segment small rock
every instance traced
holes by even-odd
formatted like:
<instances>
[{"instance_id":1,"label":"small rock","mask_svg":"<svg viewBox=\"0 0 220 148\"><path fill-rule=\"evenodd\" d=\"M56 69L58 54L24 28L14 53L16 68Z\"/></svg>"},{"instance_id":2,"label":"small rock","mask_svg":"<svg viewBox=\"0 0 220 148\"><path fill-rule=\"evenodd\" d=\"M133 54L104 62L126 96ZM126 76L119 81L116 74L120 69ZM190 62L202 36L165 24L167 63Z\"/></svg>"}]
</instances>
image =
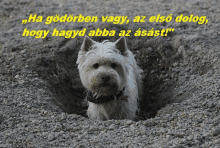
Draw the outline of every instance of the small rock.
<instances>
[{"instance_id":1,"label":"small rock","mask_svg":"<svg viewBox=\"0 0 220 148\"><path fill-rule=\"evenodd\" d=\"M184 144L186 141L186 139L182 139L178 142L181 144Z\"/></svg>"},{"instance_id":2,"label":"small rock","mask_svg":"<svg viewBox=\"0 0 220 148\"><path fill-rule=\"evenodd\" d=\"M201 46L197 45L195 48L195 52L201 51Z\"/></svg>"},{"instance_id":3,"label":"small rock","mask_svg":"<svg viewBox=\"0 0 220 148\"><path fill-rule=\"evenodd\" d=\"M192 137L191 135L187 137L188 142L189 141L193 140L193 135Z\"/></svg>"},{"instance_id":4,"label":"small rock","mask_svg":"<svg viewBox=\"0 0 220 148\"><path fill-rule=\"evenodd\" d=\"M0 147L2 148L6 148L7 146L3 144L0 144Z\"/></svg>"},{"instance_id":5,"label":"small rock","mask_svg":"<svg viewBox=\"0 0 220 148\"><path fill-rule=\"evenodd\" d=\"M16 75L14 78L18 79L19 77L19 75Z\"/></svg>"},{"instance_id":6,"label":"small rock","mask_svg":"<svg viewBox=\"0 0 220 148\"><path fill-rule=\"evenodd\" d=\"M55 139L54 134L49 134L48 136L48 140L51 141L53 141Z\"/></svg>"},{"instance_id":7,"label":"small rock","mask_svg":"<svg viewBox=\"0 0 220 148\"><path fill-rule=\"evenodd\" d=\"M132 124L132 120L129 120L125 123L128 125Z\"/></svg>"},{"instance_id":8,"label":"small rock","mask_svg":"<svg viewBox=\"0 0 220 148\"><path fill-rule=\"evenodd\" d=\"M198 105L196 104L192 106L194 108L198 108Z\"/></svg>"},{"instance_id":9,"label":"small rock","mask_svg":"<svg viewBox=\"0 0 220 148\"><path fill-rule=\"evenodd\" d=\"M18 84L12 84L13 89L14 88L18 86L20 84L16 83Z\"/></svg>"},{"instance_id":10,"label":"small rock","mask_svg":"<svg viewBox=\"0 0 220 148\"><path fill-rule=\"evenodd\" d=\"M27 141L30 141L34 139L34 134L30 134L29 136L28 134Z\"/></svg>"},{"instance_id":11,"label":"small rock","mask_svg":"<svg viewBox=\"0 0 220 148\"><path fill-rule=\"evenodd\" d=\"M214 129L212 133L213 135L214 136L218 136L220 133L220 128L216 128L218 129Z\"/></svg>"},{"instance_id":12,"label":"small rock","mask_svg":"<svg viewBox=\"0 0 220 148\"><path fill-rule=\"evenodd\" d=\"M209 109L210 108L214 107L213 101L212 103L211 101L208 105Z\"/></svg>"},{"instance_id":13,"label":"small rock","mask_svg":"<svg viewBox=\"0 0 220 148\"><path fill-rule=\"evenodd\" d=\"M213 142L216 144L220 144L220 139L218 139Z\"/></svg>"},{"instance_id":14,"label":"small rock","mask_svg":"<svg viewBox=\"0 0 220 148\"><path fill-rule=\"evenodd\" d=\"M175 135L177 136L175 137L184 138L185 134L183 133L179 133Z\"/></svg>"},{"instance_id":15,"label":"small rock","mask_svg":"<svg viewBox=\"0 0 220 148\"><path fill-rule=\"evenodd\" d=\"M197 119L197 123L202 123L203 119Z\"/></svg>"},{"instance_id":16,"label":"small rock","mask_svg":"<svg viewBox=\"0 0 220 148\"><path fill-rule=\"evenodd\" d=\"M109 127L110 130L113 130L115 128L114 124L111 124Z\"/></svg>"},{"instance_id":17,"label":"small rock","mask_svg":"<svg viewBox=\"0 0 220 148\"><path fill-rule=\"evenodd\" d=\"M26 49L25 49L21 51L22 54L26 53Z\"/></svg>"}]
</instances>

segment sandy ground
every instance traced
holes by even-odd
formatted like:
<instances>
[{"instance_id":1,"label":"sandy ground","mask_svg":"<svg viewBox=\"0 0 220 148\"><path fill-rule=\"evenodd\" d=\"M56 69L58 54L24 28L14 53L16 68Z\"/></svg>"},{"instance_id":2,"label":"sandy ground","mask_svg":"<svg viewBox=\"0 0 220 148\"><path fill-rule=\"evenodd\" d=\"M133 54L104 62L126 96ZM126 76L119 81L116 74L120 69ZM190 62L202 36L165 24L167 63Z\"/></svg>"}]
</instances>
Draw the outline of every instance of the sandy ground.
<instances>
[{"instance_id":1,"label":"sandy ground","mask_svg":"<svg viewBox=\"0 0 220 148\"><path fill-rule=\"evenodd\" d=\"M117 1L104 1L44 0L0 0L0 131L0 147L131 147L220 147L220 72L219 68L220 46L220 0L204 1L187 1L159 0L154 1L148 0L131 2L127 0ZM84 38L79 36L73 38L55 37L51 36L54 28L58 30L81 30L86 27L86 35L91 30L101 29L116 30L115 37L91 37L96 41L102 41L106 39L116 41L121 30L132 30L131 35L127 39L129 49L135 54L138 64L144 71L142 100L140 102L140 111L134 121L126 120L95 121L89 120L86 114L87 104L84 100L85 94L79 78L76 62L77 54ZM98 16L99 20L95 23L71 23L53 22L49 24L45 24L46 17L57 14L63 15L68 14L90 16ZM152 37L148 36L140 37L134 36L134 32L139 28L146 30L160 30L172 27L176 30L163 37ZM206 16L208 24L201 24L190 22L176 23L175 18L182 14L186 16ZM101 16L128 16L130 23L126 24L101 23ZM24 37L22 35L25 28L29 30L51 30L46 38ZM172 13L172 22L152 23L148 22L149 16L158 16L156 15L167 16ZM22 25L22 20L27 19L31 13L43 17L43 22L28 22ZM138 23L132 22L135 16L146 16L146 22Z\"/></svg>"}]
</instances>

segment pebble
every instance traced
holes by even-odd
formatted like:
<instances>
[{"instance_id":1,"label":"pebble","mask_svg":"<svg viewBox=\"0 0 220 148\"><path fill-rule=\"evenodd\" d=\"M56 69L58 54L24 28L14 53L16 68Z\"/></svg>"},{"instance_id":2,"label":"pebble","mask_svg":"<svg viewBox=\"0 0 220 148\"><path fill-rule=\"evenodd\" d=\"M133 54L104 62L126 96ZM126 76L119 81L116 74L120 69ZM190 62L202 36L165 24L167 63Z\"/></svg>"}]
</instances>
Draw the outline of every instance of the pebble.
<instances>
[{"instance_id":1,"label":"pebble","mask_svg":"<svg viewBox=\"0 0 220 148\"><path fill-rule=\"evenodd\" d=\"M220 135L220 128L217 128L213 130L212 135L215 136L216 136Z\"/></svg>"},{"instance_id":2,"label":"pebble","mask_svg":"<svg viewBox=\"0 0 220 148\"><path fill-rule=\"evenodd\" d=\"M126 123L126 125L128 125L132 124L133 121L132 120L128 120Z\"/></svg>"},{"instance_id":3,"label":"pebble","mask_svg":"<svg viewBox=\"0 0 220 148\"><path fill-rule=\"evenodd\" d=\"M51 132L48 136L48 140L51 141L53 141L55 138L54 134L51 134Z\"/></svg>"},{"instance_id":4,"label":"pebble","mask_svg":"<svg viewBox=\"0 0 220 148\"><path fill-rule=\"evenodd\" d=\"M16 75L15 78L18 79L19 77L19 75Z\"/></svg>"}]
</instances>

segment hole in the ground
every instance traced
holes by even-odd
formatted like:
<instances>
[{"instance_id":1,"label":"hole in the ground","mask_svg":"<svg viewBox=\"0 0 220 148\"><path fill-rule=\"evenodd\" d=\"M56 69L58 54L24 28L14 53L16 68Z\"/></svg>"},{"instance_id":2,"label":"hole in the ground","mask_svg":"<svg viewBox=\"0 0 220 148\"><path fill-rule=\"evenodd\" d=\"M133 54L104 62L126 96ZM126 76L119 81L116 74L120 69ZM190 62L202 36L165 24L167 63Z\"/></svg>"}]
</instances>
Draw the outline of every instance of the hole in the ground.
<instances>
[{"instance_id":1,"label":"hole in the ground","mask_svg":"<svg viewBox=\"0 0 220 148\"><path fill-rule=\"evenodd\" d=\"M172 102L172 91L175 85L176 76L172 76L172 72L168 69L174 62L178 61L179 56L176 51L176 48L172 41L167 41L164 37L158 38L146 38L149 40L139 39L130 37L128 40L128 44L134 49L129 48L136 54L136 59L140 67L144 70L143 87L143 93L141 101L139 102L140 108L137 119L142 120L155 117L157 111L163 107L168 103ZM84 89L82 85L80 80L76 63L77 56L82 42L84 38L77 38L74 40L72 40L57 38L57 40L48 40L48 45L54 46L55 43L62 43L49 55L42 55L37 58L36 62L33 62L34 66L34 70L37 71L39 76L44 79L48 82L48 86L47 86L50 90L56 97L55 105L59 106L64 112L77 114L87 117L86 112L87 108L86 104L84 100L85 96ZM94 40L99 41L103 41L104 39L108 39L111 41L115 41L117 37L112 38L108 37L95 37Z\"/></svg>"},{"instance_id":2,"label":"hole in the ground","mask_svg":"<svg viewBox=\"0 0 220 148\"><path fill-rule=\"evenodd\" d=\"M159 52L151 47L146 47L148 48L144 48L137 54L137 58L139 58L140 67L144 70L143 87L143 94L141 99L139 103L140 105L140 110L138 114L138 119L139 119L143 120L148 118L152 118L156 115L158 110L165 106L167 104L172 102L173 100L172 95L173 97L173 90L175 86L175 77L171 78L172 73L170 73L169 68L171 65L175 60L174 58L171 63L171 61L167 61L163 58Z\"/></svg>"}]
</instances>

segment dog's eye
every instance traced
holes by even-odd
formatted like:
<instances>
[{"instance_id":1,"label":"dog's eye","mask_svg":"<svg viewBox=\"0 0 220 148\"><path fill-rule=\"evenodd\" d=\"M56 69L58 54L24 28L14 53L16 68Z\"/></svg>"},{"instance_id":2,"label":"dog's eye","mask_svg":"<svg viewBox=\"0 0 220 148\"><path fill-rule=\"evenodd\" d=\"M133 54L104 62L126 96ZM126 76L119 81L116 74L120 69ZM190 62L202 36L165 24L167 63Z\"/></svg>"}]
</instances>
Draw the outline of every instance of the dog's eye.
<instances>
[{"instance_id":1,"label":"dog's eye","mask_svg":"<svg viewBox=\"0 0 220 148\"><path fill-rule=\"evenodd\" d=\"M112 68L116 68L117 64L116 63L112 63L111 66Z\"/></svg>"},{"instance_id":2,"label":"dog's eye","mask_svg":"<svg viewBox=\"0 0 220 148\"><path fill-rule=\"evenodd\" d=\"M97 63L93 65L94 68L98 68L99 66L99 64Z\"/></svg>"}]
</instances>

